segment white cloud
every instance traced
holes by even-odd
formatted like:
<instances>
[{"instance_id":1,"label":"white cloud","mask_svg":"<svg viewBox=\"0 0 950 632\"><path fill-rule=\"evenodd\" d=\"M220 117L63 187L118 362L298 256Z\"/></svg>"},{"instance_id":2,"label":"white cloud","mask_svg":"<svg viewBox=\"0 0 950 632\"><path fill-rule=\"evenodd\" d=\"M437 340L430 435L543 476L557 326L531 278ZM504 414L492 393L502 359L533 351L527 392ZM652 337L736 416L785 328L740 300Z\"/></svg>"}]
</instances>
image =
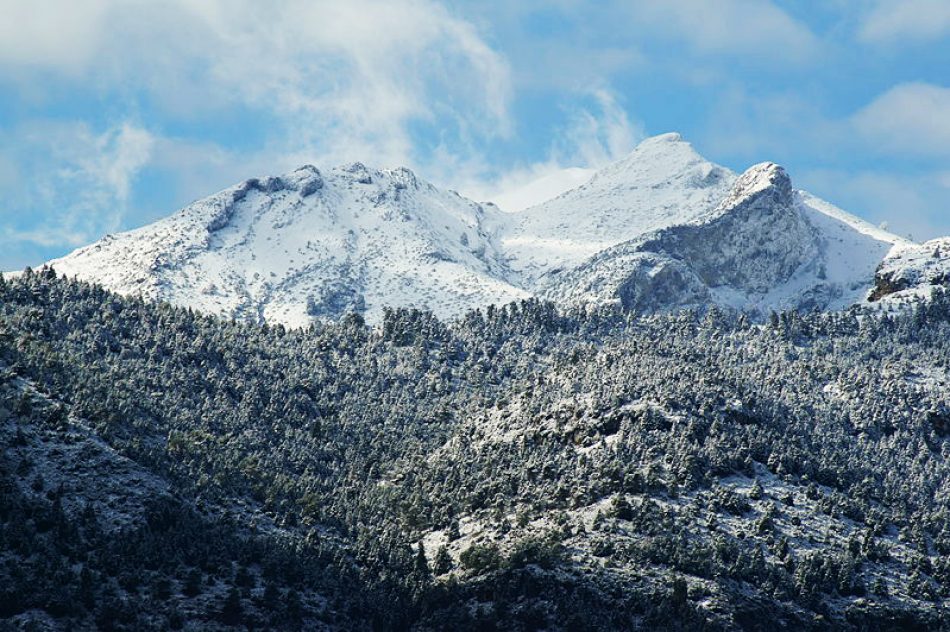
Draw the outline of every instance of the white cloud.
<instances>
[{"instance_id":1,"label":"white cloud","mask_svg":"<svg viewBox=\"0 0 950 632\"><path fill-rule=\"evenodd\" d=\"M148 162L154 142L152 135L144 129L126 122L97 134L82 124L35 122L5 136L6 146L14 148L15 157L5 156L21 165L19 186L9 187L0 211L6 225L0 241L27 241L46 246L59 245L78 246L119 227L128 207L131 184L138 173ZM28 172L29 178L21 177Z\"/></svg>"},{"instance_id":2,"label":"white cloud","mask_svg":"<svg viewBox=\"0 0 950 632\"><path fill-rule=\"evenodd\" d=\"M281 135L287 150L307 153L315 160L335 162L373 157L378 163L412 162L415 150L410 126L429 123L458 134L506 135L512 131L507 111L510 89L510 73L506 62L485 43L474 28L432 0L350 0L346 2L293 0L262 3L251 0L204 0L151 3L138 0L51 2L12 2L13 21L4 16L0 33L0 74L18 78L37 70L62 75L109 94L143 91L177 118L205 118L233 106L257 110L276 124L271 136Z\"/></svg>"},{"instance_id":3,"label":"white cloud","mask_svg":"<svg viewBox=\"0 0 950 632\"><path fill-rule=\"evenodd\" d=\"M945 0L878 0L873 9L865 16L860 25L858 35L862 41L877 43L905 43L909 40L932 41L950 34L950 3Z\"/></svg>"},{"instance_id":4,"label":"white cloud","mask_svg":"<svg viewBox=\"0 0 950 632\"><path fill-rule=\"evenodd\" d=\"M854 127L862 137L879 151L899 153L914 156L950 156L950 88L924 83L905 83L896 86L879 96L855 114L852 120Z\"/></svg>"},{"instance_id":5,"label":"white cloud","mask_svg":"<svg viewBox=\"0 0 950 632\"><path fill-rule=\"evenodd\" d=\"M360 159L380 166L419 165L430 160L418 132L462 149L474 138L504 138L513 132L509 112L511 74L507 62L488 45L471 23L456 17L435 0L278 0L266 3L249 0L171 0L159 3L142 0L0 0L0 88L26 104L54 104L65 96L105 103L107 114L96 122L35 122L0 131L0 243L15 239L50 246L74 246L100 237L103 233L155 218L156 209L130 209L130 188L137 172L148 163L177 194L163 198L188 201L252 175L276 173L307 162L325 165ZM148 115L150 132L120 120L140 118L140 108ZM241 140L245 123L254 140Z\"/></svg>"},{"instance_id":6,"label":"white cloud","mask_svg":"<svg viewBox=\"0 0 950 632\"><path fill-rule=\"evenodd\" d=\"M598 109L593 112L589 109L578 109L572 115L566 129L559 136L564 139L553 146L554 157L558 162L569 166L600 167L629 153L644 136L642 127L631 122L625 110L621 107L612 93L604 89L598 89L590 93Z\"/></svg>"},{"instance_id":7,"label":"white cloud","mask_svg":"<svg viewBox=\"0 0 950 632\"><path fill-rule=\"evenodd\" d=\"M110 3L102 0L46 0L42 2L32 2L28 0L2 0L0 4L0 12L4 16L0 23L0 67L22 68L28 71L51 68L70 74L81 72L92 60L103 39L106 16Z\"/></svg>"},{"instance_id":8,"label":"white cloud","mask_svg":"<svg viewBox=\"0 0 950 632\"><path fill-rule=\"evenodd\" d=\"M490 196L490 200L503 210L509 212L517 212L554 198L567 191L578 187L589 181L597 170L589 168L569 167L549 171L541 170L532 177L536 178L513 188L502 189L499 193Z\"/></svg>"},{"instance_id":9,"label":"white cloud","mask_svg":"<svg viewBox=\"0 0 950 632\"><path fill-rule=\"evenodd\" d=\"M602 88L588 92L592 107L579 107L570 112L567 125L556 133L545 160L512 168L499 177L486 180L473 177L460 185L460 191L475 199L497 202L504 210L517 211L550 198L586 182L595 170L628 154L644 136L642 125L631 120L611 91ZM461 172L477 175L482 169L469 167Z\"/></svg>"},{"instance_id":10,"label":"white cloud","mask_svg":"<svg viewBox=\"0 0 950 632\"><path fill-rule=\"evenodd\" d=\"M684 40L699 52L752 55L771 60L778 59L787 62L799 62L813 58L819 49L820 42L805 25L790 16L768 0L720 0L716 2L705 0L668 0L670 1L632 3L630 9L635 20L645 24L650 30L673 35Z\"/></svg>"}]
</instances>

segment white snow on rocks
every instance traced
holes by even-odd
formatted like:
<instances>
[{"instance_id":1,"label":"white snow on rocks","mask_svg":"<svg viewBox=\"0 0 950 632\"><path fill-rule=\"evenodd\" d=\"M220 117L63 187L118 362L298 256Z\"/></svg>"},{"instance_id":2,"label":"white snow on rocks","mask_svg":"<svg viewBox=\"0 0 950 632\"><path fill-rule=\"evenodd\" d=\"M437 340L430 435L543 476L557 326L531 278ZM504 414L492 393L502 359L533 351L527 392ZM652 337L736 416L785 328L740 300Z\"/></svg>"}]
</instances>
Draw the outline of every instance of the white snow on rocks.
<instances>
[{"instance_id":1,"label":"white snow on rocks","mask_svg":"<svg viewBox=\"0 0 950 632\"><path fill-rule=\"evenodd\" d=\"M108 289L240 319L300 326L358 311L371 323L380 321L384 307L411 306L428 309L446 319L471 309L539 295L575 304L616 303L645 311L713 303L738 309L839 308L866 301L884 274L900 280L905 293L921 278L931 284L945 282L942 256L870 225L802 191L795 191L785 170L771 162L756 165L740 176L703 158L676 133L645 139L631 154L595 173L586 182L545 202L517 212L505 212L493 204L482 205L424 182L408 169L377 170L358 163L323 171L309 165L279 177L252 179L194 203L163 220L137 230L110 236L50 263L58 272L100 283ZM582 182L589 173L573 174Z\"/></svg>"}]
</instances>

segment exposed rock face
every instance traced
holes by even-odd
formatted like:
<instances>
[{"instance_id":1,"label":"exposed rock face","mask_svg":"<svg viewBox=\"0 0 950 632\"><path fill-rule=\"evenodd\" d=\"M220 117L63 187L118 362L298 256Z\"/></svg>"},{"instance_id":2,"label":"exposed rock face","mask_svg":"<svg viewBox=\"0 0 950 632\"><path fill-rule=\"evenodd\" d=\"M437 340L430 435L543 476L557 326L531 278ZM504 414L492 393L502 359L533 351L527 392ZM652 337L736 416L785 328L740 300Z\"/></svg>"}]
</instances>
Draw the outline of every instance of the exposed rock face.
<instances>
[{"instance_id":1,"label":"exposed rock face","mask_svg":"<svg viewBox=\"0 0 950 632\"><path fill-rule=\"evenodd\" d=\"M884 298L908 289L912 286L909 281L905 279L895 279L893 275L889 273L879 272L875 277L874 287L868 297L868 302L876 302Z\"/></svg>"},{"instance_id":2,"label":"exposed rock face","mask_svg":"<svg viewBox=\"0 0 950 632\"><path fill-rule=\"evenodd\" d=\"M649 254L645 254L635 261L626 277L616 289L616 296L625 308L643 312L650 312L684 305L703 304L711 300L709 289L687 264L673 257Z\"/></svg>"},{"instance_id":3,"label":"exposed rock face","mask_svg":"<svg viewBox=\"0 0 950 632\"><path fill-rule=\"evenodd\" d=\"M784 169L771 162L753 166L737 180L732 190L708 219L663 229L606 251L564 278L550 294L578 298L577 287L591 293L611 295L625 307L650 312L682 306L716 302L739 308L757 307L757 303L800 277L813 276L816 282L800 288L791 288L780 297L793 304L805 299L805 291L817 286L822 266L821 236L801 212L789 178Z\"/></svg>"},{"instance_id":4,"label":"exposed rock face","mask_svg":"<svg viewBox=\"0 0 950 632\"><path fill-rule=\"evenodd\" d=\"M868 297L868 302L900 302L911 299L928 297L935 287L950 287L950 238L940 238L917 245L907 245L885 259L877 269L874 280L874 286Z\"/></svg>"},{"instance_id":5,"label":"exposed rock face","mask_svg":"<svg viewBox=\"0 0 950 632\"><path fill-rule=\"evenodd\" d=\"M741 176L730 194L717 209L718 217L702 224L674 227L662 232L656 239L645 241L641 247L645 250L660 252L684 261L709 288L728 286L749 294L766 294L773 288L788 281L800 267L819 262L818 234L796 207L790 180L784 169L772 163L765 163L751 168Z\"/></svg>"}]
</instances>

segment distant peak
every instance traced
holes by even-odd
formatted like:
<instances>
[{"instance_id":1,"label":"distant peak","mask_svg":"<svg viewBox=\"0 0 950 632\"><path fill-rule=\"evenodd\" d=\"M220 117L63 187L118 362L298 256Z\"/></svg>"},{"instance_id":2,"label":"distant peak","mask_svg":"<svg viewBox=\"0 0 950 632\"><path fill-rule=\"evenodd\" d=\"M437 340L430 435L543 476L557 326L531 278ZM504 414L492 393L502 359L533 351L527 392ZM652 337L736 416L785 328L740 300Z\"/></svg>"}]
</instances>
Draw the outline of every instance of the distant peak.
<instances>
[{"instance_id":1,"label":"distant peak","mask_svg":"<svg viewBox=\"0 0 950 632\"><path fill-rule=\"evenodd\" d=\"M681 136L681 134L675 132L671 132L646 138L639 143L630 154L633 155L656 152L656 151L665 152L674 149L686 148L693 152L692 145Z\"/></svg>"},{"instance_id":2,"label":"distant peak","mask_svg":"<svg viewBox=\"0 0 950 632\"><path fill-rule=\"evenodd\" d=\"M766 174L770 177L788 177L783 166L776 163L769 161L764 162L758 163L750 167L744 172L743 176L751 174Z\"/></svg>"},{"instance_id":3,"label":"distant peak","mask_svg":"<svg viewBox=\"0 0 950 632\"><path fill-rule=\"evenodd\" d=\"M390 170L392 174L396 174L414 178L417 177L413 170L407 167L403 166L399 166Z\"/></svg>"},{"instance_id":4,"label":"distant peak","mask_svg":"<svg viewBox=\"0 0 950 632\"><path fill-rule=\"evenodd\" d=\"M318 168L310 164L306 164L298 168L285 179L294 186L302 197L306 197L320 190L324 185L322 174Z\"/></svg>"},{"instance_id":5,"label":"distant peak","mask_svg":"<svg viewBox=\"0 0 950 632\"><path fill-rule=\"evenodd\" d=\"M668 133L644 139L629 155L599 170L592 181L618 181L628 184L635 182L642 186L664 185L681 178L687 178L702 188L714 182L715 178L706 181L707 176L715 171L718 177L720 170L696 152L693 146L677 133Z\"/></svg>"},{"instance_id":6,"label":"distant peak","mask_svg":"<svg viewBox=\"0 0 950 632\"><path fill-rule=\"evenodd\" d=\"M293 173L319 174L320 172L318 168L312 164L307 163L307 164L302 165L294 170Z\"/></svg>"},{"instance_id":7,"label":"distant peak","mask_svg":"<svg viewBox=\"0 0 950 632\"><path fill-rule=\"evenodd\" d=\"M410 188L417 189L420 185L420 181L414 172L410 169L401 165L400 167L383 171L388 175L393 186L397 189L403 189Z\"/></svg>"},{"instance_id":8,"label":"distant peak","mask_svg":"<svg viewBox=\"0 0 950 632\"><path fill-rule=\"evenodd\" d=\"M791 194L791 180L786 171L782 166L772 162L764 162L752 166L743 173L736 183L736 189L748 189L749 194L768 187L776 187Z\"/></svg>"},{"instance_id":9,"label":"distant peak","mask_svg":"<svg viewBox=\"0 0 950 632\"><path fill-rule=\"evenodd\" d=\"M649 144L672 143L684 142L681 134L674 132L669 132L644 139L640 144Z\"/></svg>"},{"instance_id":10,"label":"distant peak","mask_svg":"<svg viewBox=\"0 0 950 632\"><path fill-rule=\"evenodd\" d=\"M699 157L690 143L684 139L679 133L673 132L663 134L646 138L639 143L627 157L632 158L641 157L645 155L654 155L658 154L667 155L680 155L692 157Z\"/></svg>"},{"instance_id":11,"label":"distant peak","mask_svg":"<svg viewBox=\"0 0 950 632\"><path fill-rule=\"evenodd\" d=\"M730 195L721 203L720 208L730 208L743 201L753 197L759 197L764 193L773 199L775 203L785 206L791 205L793 191L790 177L782 166L772 162L764 162L755 165L746 170L737 180Z\"/></svg>"}]
</instances>

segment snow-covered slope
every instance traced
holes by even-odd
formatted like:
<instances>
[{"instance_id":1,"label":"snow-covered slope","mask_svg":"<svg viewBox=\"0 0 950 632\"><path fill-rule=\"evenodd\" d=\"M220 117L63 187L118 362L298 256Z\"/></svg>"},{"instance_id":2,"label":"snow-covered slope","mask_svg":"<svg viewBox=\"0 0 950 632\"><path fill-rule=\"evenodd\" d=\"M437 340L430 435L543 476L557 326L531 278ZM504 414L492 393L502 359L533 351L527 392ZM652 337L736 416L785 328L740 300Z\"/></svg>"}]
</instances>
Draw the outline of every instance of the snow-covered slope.
<instances>
[{"instance_id":1,"label":"snow-covered slope","mask_svg":"<svg viewBox=\"0 0 950 632\"><path fill-rule=\"evenodd\" d=\"M98 282L119 293L136 294L234 318L299 326L357 311L376 323L387 305L427 307L441 317L453 317L473 308L536 295L576 304L613 303L648 311L711 303L740 309L841 308L874 298L875 272L885 257L897 267L899 252L913 252L914 244L876 228L804 192L794 190L784 169L769 162L755 166L741 176L705 160L676 133L646 139L627 157L597 172L585 183L543 203L518 212L504 212L493 204L481 205L423 182L407 169L375 170L358 163L322 172L310 165L283 176L249 180L191 205L153 225L107 238L51 263L58 272Z\"/></svg>"},{"instance_id":2,"label":"snow-covered slope","mask_svg":"<svg viewBox=\"0 0 950 632\"><path fill-rule=\"evenodd\" d=\"M544 284L551 275L578 265L600 251L654 230L691 221L710 212L729 190L736 176L728 170L705 160L677 134L666 134L645 140L627 157L599 171L585 184L544 203L508 217L502 232L502 246L511 259L511 265L526 285Z\"/></svg>"},{"instance_id":3,"label":"snow-covered slope","mask_svg":"<svg viewBox=\"0 0 950 632\"><path fill-rule=\"evenodd\" d=\"M950 237L936 239L920 244L907 244L897 249L882 261L876 273L874 287L868 298L869 302L885 305L896 305L919 298L928 299L936 287L947 288L950 284Z\"/></svg>"},{"instance_id":4,"label":"snow-covered slope","mask_svg":"<svg viewBox=\"0 0 950 632\"><path fill-rule=\"evenodd\" d=\"M595 169L572 167L558 170L531 181L519 187L504 192L492 198L492 202L501 209L508 212L518 212L545 202L588 182L595 173Z\"/></svg>"},{"instance_id":5,"label":"snow-covered slope","mask_svg":"<svg viewBox=\"0 0 950 632\"><path fill-rule=\"evenodd\" d=\"M509 274L487 230L484 208L455 194L438 190L405 169L375 171L358 163L324 172L308 166L281 177L250 180L195 203L164 220L138 230L110 237L50 263L59 272L97 281L113 291L164 300L231 317L304 326L316 317L336 318L350 311L365 312L368 321L379 320L384 306L412 305L429 308L444 318L488 303L505 303L528 295L504 280Z\"/></svg>"},{"instance_id":6,"label":"snow-covered slope","mask_svg":"<svg viewBox=\"0 0 950 632\"><path fill-rule=\"evenodd\" d=\"M564 274L543 291L548 298L575 303L620 303L625 307L647 312L678 307L709 304L760 312L776 309L844 308L865 298L876 266L902 240L877 229L805 193L794 190L786 170L771 162L754 166L736 180L730 193L711 212L698 214L687 221L652 231L599 253L580 266Z\"/></svg>"}]
</instances>

